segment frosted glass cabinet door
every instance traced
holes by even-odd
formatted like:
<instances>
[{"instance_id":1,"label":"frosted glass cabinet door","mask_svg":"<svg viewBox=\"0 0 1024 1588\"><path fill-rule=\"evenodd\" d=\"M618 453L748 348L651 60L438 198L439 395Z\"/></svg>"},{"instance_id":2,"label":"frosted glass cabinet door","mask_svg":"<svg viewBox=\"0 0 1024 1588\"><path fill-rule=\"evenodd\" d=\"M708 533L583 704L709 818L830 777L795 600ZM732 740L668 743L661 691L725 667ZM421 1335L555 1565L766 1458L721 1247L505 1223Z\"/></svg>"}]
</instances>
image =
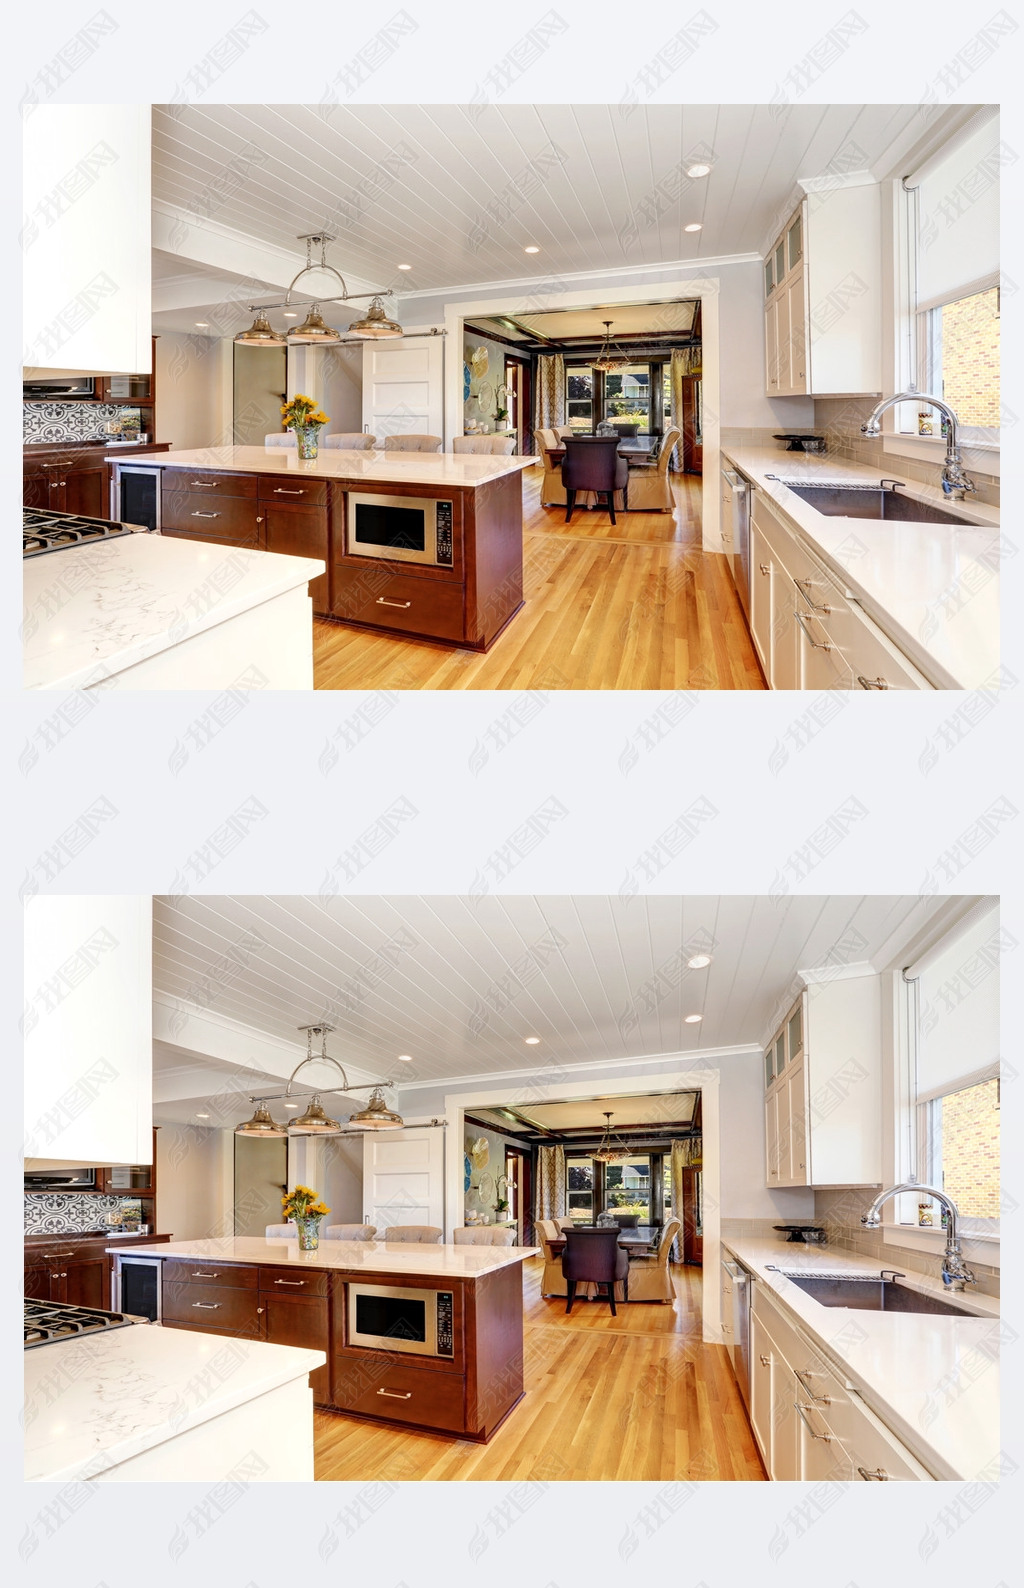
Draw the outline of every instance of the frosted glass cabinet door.
<instances>
[{"instance_id":1,"label":"frosted glass cabinet door","mask_svg":"<svg viewBox=\"0 0 1024 1588\"><path fill-rule=\"evenodd\" d=\"M152 1154L152 906L149 896L34 896L25 901L25 1159L86 1165L148 1162Z\"/></svg>"}]
</instances>

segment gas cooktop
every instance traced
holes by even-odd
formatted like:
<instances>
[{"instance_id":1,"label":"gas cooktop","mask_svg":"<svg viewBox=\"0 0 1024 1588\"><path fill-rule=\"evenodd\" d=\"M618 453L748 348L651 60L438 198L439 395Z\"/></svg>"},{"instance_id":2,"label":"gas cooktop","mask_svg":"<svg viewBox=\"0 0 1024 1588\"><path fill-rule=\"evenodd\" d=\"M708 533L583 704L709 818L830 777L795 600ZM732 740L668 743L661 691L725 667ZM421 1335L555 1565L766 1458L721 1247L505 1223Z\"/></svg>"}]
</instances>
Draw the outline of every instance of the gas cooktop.
<instances>
[{"instance_id":1,"label":"gas cooktop","mask_svg":"<svg viewBox=\"0 0 1024 1588\"><path fill-rule=\"evenodd\" d=\"M132 533L145 526L133 526L118 522L56 511L24 507L23 512L23 556L28 557L77 546Z\"/></svg>"},{"instance_id":2,"label":"gas cooktop","mask_svg":"<svg viewBox=\"0 0 1024 1588\"><path fill-rule=\"evenodd\" d=\"M26 1298L24 1302L24 1345L26 1349L44 1344L101 1332L129 1325L149 1322L146 1318L74 1305L47 1303Z\"/></svg>"}]
</instances>

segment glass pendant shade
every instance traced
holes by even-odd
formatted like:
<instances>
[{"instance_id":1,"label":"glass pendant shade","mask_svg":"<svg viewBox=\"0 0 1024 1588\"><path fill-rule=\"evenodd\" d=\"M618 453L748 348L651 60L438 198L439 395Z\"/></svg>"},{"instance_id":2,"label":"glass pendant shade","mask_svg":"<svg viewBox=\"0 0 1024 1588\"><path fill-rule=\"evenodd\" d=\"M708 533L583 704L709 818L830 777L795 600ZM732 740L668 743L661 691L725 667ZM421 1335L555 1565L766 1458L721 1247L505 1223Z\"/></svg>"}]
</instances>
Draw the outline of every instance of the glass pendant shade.
<instances>
[{"instance_id":1,"label":"glass pendant shade","mask_svg":"<svg viewBox=\"0 0 1024 1588\"><path fill-rule=\"evenodd\" d=\"M403 1128L404 1124L402 1117L388 1108L381 1089L375 1087L365 1107L351 1116L348 1122L348 1126L368 1130Z\"/></svg>"},{"instance_id":2,"label":"glass pendant shade","mask_svg":"<svg viewBox=\"0 0 1024 1588\"><path fill-rule=\"evenodd\" d=\"M286 1127L274 1121L264 1103L258 1103L252 1118L236 1127L234 1134L267 1138L279 1138L287 1135Z\"/></svg>"},{"instance_id":3,"label":"glass pendant shade","mask_svg":"<svg viewBox=\"0 0 1024 1588\"><path fill-rule=\"evenodd\" d=\"M287 344L322 344L339 342L341 338L339 332L325 323L319 311L319 304L313 303L305 321L299 326L290 328L287 334Z\"/></svg>"},{"instance_id":4,"label":"glass pendant shade","mask_svg":"<svg viewBox=\"0 0 1024 1588\"><path fill-rule=\"evenodd\" d=\"M606 373L617 371L627 364L628 360L611 338L610 331L613 322L605 320L605 340L598 356L593 362L592 367Z\"/></svg>"},{"instance_id":5,"label":"glass pendant shade","mask_svg":"<svg viewBox=\"0 0 1024 1588\"><path fill-rule=\"evenodd\" d=\"M303 1134L316 1135L339 1134L342 1127L339 1122L327 1116L322 1106L319 1094L314 1094L304 1114L288 1122L288 1134Z\"/></svg>"},{"instance_id":6,"label":"glass pendant shade","mask_svg":"<svg viewBox=\"0 0 1024 1588\"><path fill-rule=\"evenodd\" d=\"M622 1162L631 1156L630 1150L620 1139L612 1133L610 1123L612 1116L611 1112L605 1111L604 1116L607 1121L603 1138L598 1148L593 1155L596 1160L606 1163Z\"/></svg>"},{"instance_id":7,"label":"glass pendant shade","mask_svg":"<svg viewBox=\"0 0 1024 1588\"><path fill-rule=\"evenodd\" d=\"M375 296L364 318L351 323L348 329L350 335L368 339L397 337L403 335L402 326L387 317L381 298Z\"/></svg>"},{"instance_id":8,"label":"glass pendant shade","mask_svg":"<svg viewBox=\"0 0 1024 1588\"><path fill-rule=\"evenodd\" d=\"M234 339L235 343L273 347L287 346L285 337L274 331L268 321L264 312L260 310L255 315L252 326L247 330L237 334Z\"/></svg>"}]
</instances>

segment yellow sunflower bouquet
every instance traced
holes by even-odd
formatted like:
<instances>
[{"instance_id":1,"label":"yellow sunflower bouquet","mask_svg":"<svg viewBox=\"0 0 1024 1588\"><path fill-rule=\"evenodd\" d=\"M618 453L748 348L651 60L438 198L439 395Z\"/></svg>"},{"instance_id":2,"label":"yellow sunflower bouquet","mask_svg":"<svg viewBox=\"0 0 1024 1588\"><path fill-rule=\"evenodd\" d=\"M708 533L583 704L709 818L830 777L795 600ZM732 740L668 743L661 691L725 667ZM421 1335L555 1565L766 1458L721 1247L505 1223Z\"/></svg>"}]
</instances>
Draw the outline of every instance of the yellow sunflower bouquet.
<instances>
[{"instance_id":1,"label":"yellow sunflower bouquet","mask_svg":"<svg viewBox=\"0 0 1024 1588\"><path fill-rule=\"evenodd\" d=\"M285 1220L294 1220L298 1236L300 1250L314 1250L318 1248L320 1220L330 1212L330 1208L322 1201L316 1191L308 1187L297 1185L281 1199Z\"/></svg>"},{"instance_id":2,"label":"yellow sunflower bouquet","mask_svg":"<svg viewBox=\"0 0 1024 1588\"><path fill-rule=\"evenodd\" d=\"M313 399L303 394L297 394L280 409L284 429L294 429L300 459L317 457L319 430L331 420Z\"/></svg>"}]
</instances>

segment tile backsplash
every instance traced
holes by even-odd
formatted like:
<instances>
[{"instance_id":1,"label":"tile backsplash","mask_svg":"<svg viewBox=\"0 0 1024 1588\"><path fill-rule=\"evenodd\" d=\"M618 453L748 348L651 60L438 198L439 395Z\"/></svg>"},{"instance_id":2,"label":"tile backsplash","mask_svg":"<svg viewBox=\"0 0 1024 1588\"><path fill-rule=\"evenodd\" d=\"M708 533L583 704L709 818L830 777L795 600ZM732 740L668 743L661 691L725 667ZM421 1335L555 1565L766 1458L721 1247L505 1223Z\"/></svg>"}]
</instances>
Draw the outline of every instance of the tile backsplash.
<instances>
[{"instance_id":1,"label":"tile backsplash","mask_svg":"<svg viewBox=\"0 0 1024 1588\"><path fill-rule=\"evenodd\" d=\"M139 1209L139 1198L111 1195L42 1192L24 1195L24 1231L25 1235L80 1233L105 1228L107 1214L117 1215L130 1206Z\"/></svg>"},{"instance_id":2,"label":"tile backsplash","mask_svg":"<svg viewBox=\"0 0 1024 1588\"><path fill-rule=\"evenodd\" d=\"M111 439L105 427L110 422L131 414L139 414L139 409L119 404L101 404L78 402L32 402L23 405L23 443L41 443L48 442L58 444L82 441Z\"/></svg>"},{"instance_id":3,"label":"tile backsplash","mask_svg":"<svg viewBox=\"0 0 1024 1588\"><path fill-rule=\"evenodd\" d=\"M939 1277L940 1257L936 1252L901 1246L884 1240L882 1229L868 1229L860 1224L860 1215L869 1208L875 1194L874 1188L851 1188L838 1190L820 1190L815 1193L815 1221L825 1226L827 1246L835 1250L844 1250L878 1260L880 1266L898 1268ZM970 1257L968 1262L977 1279L977 1292L998 1297L1000 1289L1000 1269Z\"/></svg>"},{"instance_id":4,"label":"tile backsplash","mask_svg":"<svg viewBox=\"0 0 1024 1588\"><path fill-rule=\"evenodd\" d=\"M860 427L874 409L875 401L872 397L823 398L815 400L815 429L826 437L827 454L881 470L883 475L892 475L935 486L940 484L941 463L933 460L916 460L885 452L882 437L873 438L862 436ZM968 471L977 488L973 500L998 508L1000 499L999 478L969 465Z\"/></svg>"}]
</instances>

